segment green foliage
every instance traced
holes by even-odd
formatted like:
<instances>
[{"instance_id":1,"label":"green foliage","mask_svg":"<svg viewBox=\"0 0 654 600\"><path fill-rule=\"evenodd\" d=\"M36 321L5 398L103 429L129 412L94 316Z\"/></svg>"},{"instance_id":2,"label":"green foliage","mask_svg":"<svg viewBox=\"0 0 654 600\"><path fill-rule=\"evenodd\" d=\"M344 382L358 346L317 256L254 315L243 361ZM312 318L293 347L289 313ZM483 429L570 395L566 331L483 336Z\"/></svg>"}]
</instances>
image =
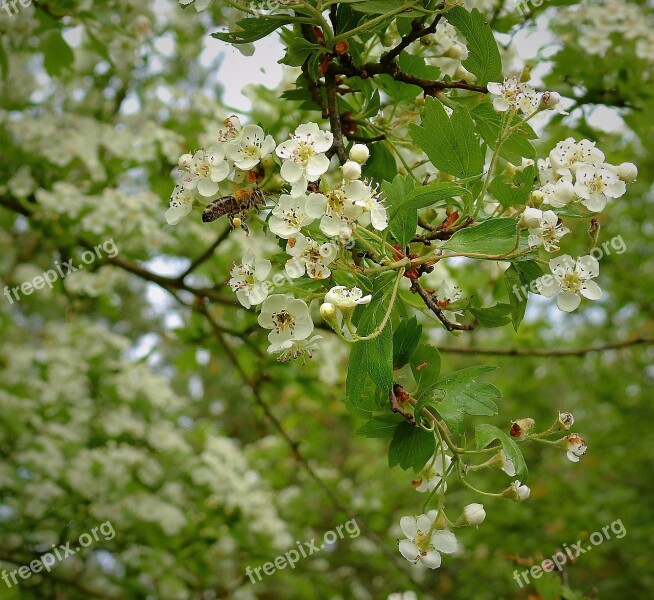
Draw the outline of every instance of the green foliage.
<instances>
[{"instance_id":1,"label":"green foliage","mask_svg":"<svg viewBox=\"0 0 654 600\"><path fill-rule=\"evenodd\" d=\"M474 124L468 110L462 106L457 106L449 117L445 109L436 99L428 98L425 104L424 114L421 126L413 124L410 127L411 136L416 143L425 153L436 168L461 178L465 178L480 174L483 170L484 160L479 143L475 135Z\"/></svg>"}]
</instances>

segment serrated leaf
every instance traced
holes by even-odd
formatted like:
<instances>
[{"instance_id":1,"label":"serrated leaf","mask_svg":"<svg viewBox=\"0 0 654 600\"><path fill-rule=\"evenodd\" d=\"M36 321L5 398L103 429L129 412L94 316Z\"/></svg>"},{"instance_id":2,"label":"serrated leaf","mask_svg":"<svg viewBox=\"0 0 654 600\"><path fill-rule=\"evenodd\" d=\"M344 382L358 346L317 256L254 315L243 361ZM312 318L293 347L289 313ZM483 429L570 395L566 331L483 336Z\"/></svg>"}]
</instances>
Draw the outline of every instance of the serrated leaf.
<instances>
[{"instance_id":1,"label":"serrated leaf","mask_svg":"<svg viewBox=\"0 0 654 600\"><path fill-rule=\"evenodd\" d=\"M422 325L419 324L416 317L409 319L403 319L397 327L393 337L393 369L397 370L408 364L410 358L414 351L417 347L422 333Z\"/></svg>"},{"instance_id":2,"label":"serrated leaf","mask_svg":"<svg viewBox=\"0 0 654 600\"><path fill-rule=\"evenodd\" d=\"M474 124L468 109L460 105L455 108L449 118L441 103L433 98L428 98L425 103L424 113L421 125L411 124L409 129L411 136L416 143L425 153L434 166L441 171L461 178L465 178L481 174L484 166L484 160L479 142L475 134Z\"/></svg>"},{"instance_id":3,"label":"serrated leaf","mask_svg":"<svg viewBox=\"0 0 654 600\"><path fill-rule=\"evenodd\" d=\"M412 468L417 471L423 468L433 455L435 450L435 441L434 434L413 426L406 422L398 424L394 432L389 449L388 461L391 468L397 465L406 470Z\"/></svg>"},{"instance_id":4,"label":"serrated leaf","mask_svg":"<svg viewBox=\"0 0 654 600\"><path fill-rule=\"evenodd\" d=\"M508 208L512 206L526 204L527 201L533 189L538 172L535 166L529 166L517 172L512 176L504 174L494 178L489 188L490 193L498 200L503 207Z\"/></svg>"},{"instance_id":5,"label":"serrated leaf","mask_svg":"<svg viewBox=\"0 0 654 600\"><path fill-rule=\"evenodd\" d=\"M509 304L499 304L488 308L468 308L469 312L477 319L482 326L488 328L501 327L511 322L511 318L512 306Z\"/></svg>"},{"instance_id":6,"label":"serrated leaf","mask_svg":"<svg viewBox=\"0 0 654 600\"><path fill-rule=\"evenodd\" d=\"M381 334L370 340L358 342L354 344L351 352L346 384L346 391L347 401L352 404L356 404L363 395L367 374L379 388L387 394L393 384L393 341L391 321L389 319ZM391 273L385 273L373 281L373 298L369 305L357 307L354 317L359 335L364 336L371 334L382 322L390 299L395 280L395 275Z\"/></svg>"},{"instance_id":7,"label":"serrated leaf","mask_svg":"<svg viewBox=\"0 0 654 600\"><path fill-rule=\"evenodd\" d=\"M500 148L499 155L506 160L519 166L523 157L531 159L535 159L537 155L535 147L529 140L537 137L532 128L527 124L523 124L520 128L509 135ZM473 109L471 114L476 124L478 132L491 149L495 149L500 134L502 117L494 110L490 102L484 102ZM516 117L512 125L516 125L520 120Z\"/></svg>"},{"instance_id":8,"label":"serrated leaf","mask_svg":"<svg viewBox=\"0 0 654 600\"><path fill-rule=\"evenodd\" d=\"M379 86L389 97L398 102L412 100L422 93L422 88L413 84L409 84L396 80L388 74L382 74L375 78Z\"/></svg>"},{"instance_id":9,"label":"serrated leaf","mask_svg":"<svg viewBox=\"0 0 654 600\"><path fill-rule=\"evenodd\" d=\"M385 438L392 437L398 425L404 421L403 417L396 415L386 415L384 416L374 417L357 430L357 434L361 435L368 438Z\"/></svg>"},{"instance_id":10,"label":"serrated leaf","mask_svg":"<svg viewBox=\"0 0 654 600\"><path fill-rule=\"evenodd\" d=\"M476 226L463 229L457 232L442 247L455 252L491 255L495 256L508 254L512 252L516 245L518 222L516 218L499 218L488 220Z\"/></svg>"},{"instance_id":11,"label":"serrated leaf","mask_svg":"<svg viewBox=\"0 0 654 600\"><path fill-rule=\"evenodd\" d=\"M452 430L458 434L464 434L464 419L466 414L471 415L494 416L499 410L493 399L500 397L500 392L494 385L478 380L481 376L494 370L496 367L484 366L478 366L457 371L443 378L437 382L436 387L445 391L445 397L437 406L438 412Z\"/></svg>"},{"instance_id":12,"label":"serrated leaf","mask_svg":"<svg viewBox=\"0 0 654 600\"><path fill-rule=\"evenodd\" d=\"M415 351L410 360L411 369L417 384L417 390L415 394L418 398L422 397L436 385L440 374L441 362L440 354L436 348L427 344L421 344Z\"/></svg>"},{"instance_id":13,"label":"serrated leaf","mask_svg":"<svg viewBox=\"0 0 654 600\"><path fill-rule=\"evenodd\" d=\"M378 142L369 145L370 153L370 157L363 167L362 171L364 176L379 182L387 181L391 182L397 173L397 164L393 155L383 142Z\"/></svg>"},{"instance_id":14,"label":"serrated leaf","mask_svg":"<svg viewBox=\"0 0 654 600\"><path fill-rule=\"evenodd\" d=\"M304 64L308 57L316 53L324 53L324 48L312 43L301 37L294 37L288 47L285 56L277 62L291 66L301 66Z\"/></svg>"},{"instance_id":15,"label":"serrated leaf","mask_svg":"<svg viewBox=\"0 0 654 600\"><path fill-rule=\"evenodd\" d=\"M240 29L235 31L211 33L211 36L222 41L234 44L242 44L251 43L269 35L279 28L292 22L292 18L283 19L247 18L239 20L236 24Z\"/></svg>"},{"instance_id":16,"label":"serrated leaf","mask_svg":"<svg viewBox=\"0 0 654 600\"><path fill-rule=\"evenodd\" d=\"M516 474L516 478L523 484L526 480L528 472L526 463L519 447L515 441L507 434L495 426L488 424L480 424L475 429L476 448L478 451L485 448L495 440L499 440L506 455L514 463Z\"/></svg>"},{"instance_id":17,"label":"serrated leaf","mask_svg":"<svg viewBox=\"0 0 654 600\"><path fill-rule=\"evenodd\" d=\"M481 12L476 8L469 12L460 6L456 6L447 13L446 18L466 39L468 51L468 57L461 63L465 68L477 77L477 85L483 85L491 81L498 82L503 80L502 62L498 47L492 29Z\"/></svg>"},{"instance_id":18,"label":"serrated leaf","mask_svg":"<svg viewBox=\"0 0 654 600\"><path fill-rule=\"evenodd\" d=\"M440 76L440 68L427 64L424 57L410 54L407 52L401 52L398 58L398 61L401 71L424 79L437 80Z\"/></svg>"},{"instance_id":19,"label":"serrated leaf","mask_svg":"<svg viewBox=\"0 0 654 600\"><path fill-rule=\"evenodd\" d=\"M513 264L504 273L507 290L511 307L511 318L514 330L517 332L520 324L524 317L527 304L527 294L523 294L520 290L522 283L519 270Z\"/></svg>"},{"instance_id":20,"label":"serrated leaf","mask_svg":"<svg viewBox=\"0 0 654 600\"><path fill-rule=\"evenodd\" d=\"M397 240L401 247L406 247L416 234L418 222L418 210L424 208L432 206L444 200L459 196L470 195L466 189L449 182L439 182L416 187L407 192L400 198L395 200L390 206L389 227L392 235Z\"/></svg>"}]
</instances>

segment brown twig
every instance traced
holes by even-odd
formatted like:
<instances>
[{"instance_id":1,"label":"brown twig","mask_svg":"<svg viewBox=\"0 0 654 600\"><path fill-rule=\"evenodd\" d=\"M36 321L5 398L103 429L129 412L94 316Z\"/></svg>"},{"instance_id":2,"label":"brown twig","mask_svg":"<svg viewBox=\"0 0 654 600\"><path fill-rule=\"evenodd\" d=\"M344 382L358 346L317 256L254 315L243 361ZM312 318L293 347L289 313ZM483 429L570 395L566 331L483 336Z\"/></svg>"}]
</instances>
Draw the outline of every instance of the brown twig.
<instances>
[{"instance_id":1,"label":"brown twig","mask_svg":"<svg viewBox=\"0 0 654 600\"><path fill-rule=\"evenodd\" d=\"M576 349L548 349L544 348L534 349L519 348L499 349L489 349L470 347L442 346L438 347L439 351L447 353L475 354L501 356L511 356L526 357L530 356L547 357L582 357L588 354L592 353L625 348L640 345L650 345L654 344L654 338L642 336L638 336L630 339L609 342Z\"/></svg>"},{"instance_id":2,"label":"brown twig","mask_svg":"<svg viewBox=\"0 0 654 600\"><path fill-rule=\"evenodd\" d=\"M347 160L347 155L345 150L340 112L338 104L338 86L335 74L328 72L324 75L327 88L327 98L330 126L334 138L332 148L328 156L336 154L339 160L343 165Z\"/></svg>"},{"instance_id":3,"label":"brown twig","mask_svg":"<svg viewBox=\"0 0 654 600\"><path fill-rule=\"evenodd\" d=\"M444 311L437 304L432 294L424 289L416 279L412 283L410 288L411 292L416 293L422 298L426 305L435 315L438 318L448 331L469 331L474 329L474 324L463 325L449 321L444 315Z\"/></svg>"}]
</instances>

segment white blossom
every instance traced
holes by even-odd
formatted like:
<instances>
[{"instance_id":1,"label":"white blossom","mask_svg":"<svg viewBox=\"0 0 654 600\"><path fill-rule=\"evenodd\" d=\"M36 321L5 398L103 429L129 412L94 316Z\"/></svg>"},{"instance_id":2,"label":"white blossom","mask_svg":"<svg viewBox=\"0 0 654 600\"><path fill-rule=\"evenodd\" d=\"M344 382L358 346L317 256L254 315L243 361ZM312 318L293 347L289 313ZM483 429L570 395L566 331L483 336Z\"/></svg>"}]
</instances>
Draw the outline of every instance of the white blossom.
<instances>
[{"instance_id":1,"label":"white blossom","mask_svg":"<svg viewBox=\"0 0 654 600\"><path fill-rule=\"evenodd\" d=\"M270 154L275 148L275 142L271 135L266 135L262 128L257 125L248 124L243 128L239 137L238 141L228 144L226 148L226 157L234 161L234 165L239 169L246 171L250 170L256 166L262 159Z\"/></svg>"},{"instance_id":2,"label":"white blossom","mask_svg":"<svg viewBox=\"0 0 654 600\"><path fill-rule=\"evenodd\" d=\"M306 193L295 196L284 194L280 196L278 204L272 211L272 215L269 221L269 228L271 232L283 239L288 239L300 233L301 229L313 222L314 218L307 214L307 203L310 202L310 197Z\"/></svg>"},{"instance_id":3,"label":"white blossom","mask_svg":"<svg viewBox=\"0 0 654 600\"><path fill-rule=\"evenodd\" d=\"M622 196L626 193L626 183L618 177L616 169L606 164L601 165L583 165L577 170L576 175L575 192L582 199L581 202L590 210L594 212L599 212L604 209L609 198L618 198Z\"/></svg>"},{"instance_id":4,"label":"white blossom","mask_svg":"<svg viewBox=\"0 0 654 600\"><path fill-rule=\"evenodd\" d=\"M571 312L579 306L582 296L595 301L601 297L601 290L597 284L591 280L599 275L599 263L595 258L589 255L578 258L575 262L568 254L560 257L551 259L549 263L552 273L543 276L536 280L536 285L540 293L548 298L556 296L559 309L566 312Z\"/></svg>"},{"instance_id":5,"label":"white blossom","mask_svg":"<svg viewBox=\"0 0 654 600\"><path fill-rule=\"evenodd\" d=\"M269 286L266 279L270 273L272 266L270 261L265 259L256 260L252 249L248 249L244 255L241 263L234 265L230 272L231 278L229 281L229 285L236 294L239 301L245 308L249 308L253 305L261 304L267 297L269 292Z\"/></svg>"},{"instance_id":6,"label":"white blossom","mask_svg":"<svg viewBox=\"0 0 654 600\"><path fill-rule=\"evenodd\" d=\"M547 252L555 252L560 249L558 244L563 236L571 231L561 223L557 215L552 211L537 211L541 213L535 224L533 221L533 216L529 225L528 240L529 245L535 247L543 245ZM530 209L534 211L538 209Z\"/></svg>"},{"instance_id":7,"label":"white blossom","mask_svg":"<svg viewBox=\"0 0 654 600\"><path fill-rule=\"evenodd\" d=\"M456 538L452 532L445 530L433 529L432 519L428 515L423 514L417 517L406 516L401 518L400 526L406 538L399 542L399 552L407 559L415 564L419 562L431 569L435 569L441 566L441 553L453 553L459 548Z\"/></svg>"},{"instance_id":8,"label":"white blossom","mask_svg":"<svg viewBox=\"0 0 654 600\"><path fill-rule=\"evenodd\" d=\"M438 449L433 458L418 474L417 479L412 482L413 487L419 492L430 492L440 485L441 481L448 470L452 462L451 456L445 455ZM448 485L444 482L442 488L445 491Z\"/></svg>"},{"instance_id":9,"label":"white blossom","mask_svg":"<svg viewBox=\"0 0 654 600\"><path fill-rule=\"evenodd\" d=\"M365 186L360 180L346 184L340 188L336 188L324 194L320 193L310 193L307 205L307 214L311 217L321 219L320 224L321 231L331 237L336 237L347 239L351 237L355 221L362 215L364 209L356 204L356 200L362 200L365 193L358 184Z\"/></svg>"},{"instance_id":10,"label":"white blossom","mask_svg":"<svg viewBox=\"0 0 654 600\"><path fill-rule=\"evenodd\" d=\"M170 199L169 208L166 212L165 215L166 220L169 225L176 225L183 218L191 213L195 200L195 194L194 190L185 188L181 185L177 185Z\"/></svg>"},{"instance_id":11,"label":"white blossom","mask_svg":"<svg viewBox=\"0 0 654 600\"><path fill-rule=\"evenodd\" d=\"M197 151L193 156L189 169L192 178L188 181L185 179L185 186L191 189L196 189L202 196L206 197L215 196L219 189L219 182L224 180L229 176L230 170L229 164L225 158L225 149L221 146L214 146L208 149Z\"/></svg>"},{"instance_id":12,"label":"white blossom","mask_svg":"<svg viewBox=\"0 0 654 600\"><path fill-rule=\"evenodd\" d=\"M584 139L577 143L572 137L570 137L558 143L548 156L552 167L556 172L562 176L567 176L570 172L574 174L576 169L586 164L592 164L603 163L605 159L605 155L596 146L594 142Z\"/></svg>"},{"instance_id":13,"label":"white blossom","mask_svg":"<svg viewBox=\"0 0 654 600\"><path fill-rule=\"evenodd\" d=\"M369 295L364 296L362 290L356 287L350 289L344 286L335 286L330 289L325 296L324 302L332 305L342 311L351 311L358 305L369 304L373 296Z\"/></svg>"},{"instance_id":14,"label":"white blossom","mask_svg":"<svg viewBox=\"0 0 654 600\"><path fill-rule=\"evenodd\" d=\"M585 454L587 450L587 445L584 439L577 434L573 433L568 436L566 441L567 457L571 462L578 462L581 456Z\"/></svg>"},{"instance_id":15,"label":"white blossom","mask_svg":"<svg viewBox=\"0 0 654 600\"><path fill-rule=\"evenodd\" d=\"M333 143L333 136L331 132L322 131L315 122L298 126L290 140L282 143L276 148L276 153L283 161L280 173L283 179L292 184L292 193L296 195L305 192L309 181L315 181L329 169L329 160L325 154L331 147Z\"/></svg>"},{"instance_id":16,"label":"white blossom","mask_svg":"<svg viewBox=\"0 0 654 600\"><path fill-rule=\"evenodd\" d=\"M302 277L306 273L313 279L320 280L325 279L330 276L331 272L328 266L337 258L337 249L335 245L331 243L326 243L320 244L313 239L302 234L298 233L287 240L286 252L293 257L286 264L285 269L288 275L292 278Z\"/></svg>"},{"instance_id":17,"label":"white blossom","mask_svg":"<svg viewBox=\"0 0 654 600\"><path fill-rule=\"evenodd\" d=\"M270 343L268 353L274 353L288 351L290 346L286 342L293 342L307 339L313 330L313 323L310 316L308 307L306 303L289 295L276 294L270 296L264 301L258 320L261 327L272 330L267 337Z\"/></svg>"},{"instance_id":18,"label":"white blossom","mask_svg":"<svg viewBox=\"0 0 654 600\"><path fill-rule=\"evenodd\" d=\"M463 515L466 522L470 525L477 526L481 524L485 520L486 514L483 505L479 503L473 503L464 507Z\"/></svg>"}]
</instances>

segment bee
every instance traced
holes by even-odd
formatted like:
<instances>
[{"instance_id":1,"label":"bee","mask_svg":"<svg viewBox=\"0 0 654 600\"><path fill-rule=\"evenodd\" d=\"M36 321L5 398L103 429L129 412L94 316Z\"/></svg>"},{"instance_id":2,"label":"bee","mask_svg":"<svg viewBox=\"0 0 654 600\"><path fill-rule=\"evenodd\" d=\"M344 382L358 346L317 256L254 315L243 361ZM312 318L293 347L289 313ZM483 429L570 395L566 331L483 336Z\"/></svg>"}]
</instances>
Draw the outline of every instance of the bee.
<instances>
[{"instance_id":1,"label":"bee","mask_svg":"<svg viewBox=\"0 0 654 600\"><path fill-rule=\"evenodd\" d=\"M238 190L233 195L221 197L214 200L211 203L203 212L202 217L202 222L212 222L227 214L232 227L242 227L247 234L249 230L243 221L248 214L265 204L265 199L264 194L261 189L255 187Z\"/></svg>"}]
</instances>

